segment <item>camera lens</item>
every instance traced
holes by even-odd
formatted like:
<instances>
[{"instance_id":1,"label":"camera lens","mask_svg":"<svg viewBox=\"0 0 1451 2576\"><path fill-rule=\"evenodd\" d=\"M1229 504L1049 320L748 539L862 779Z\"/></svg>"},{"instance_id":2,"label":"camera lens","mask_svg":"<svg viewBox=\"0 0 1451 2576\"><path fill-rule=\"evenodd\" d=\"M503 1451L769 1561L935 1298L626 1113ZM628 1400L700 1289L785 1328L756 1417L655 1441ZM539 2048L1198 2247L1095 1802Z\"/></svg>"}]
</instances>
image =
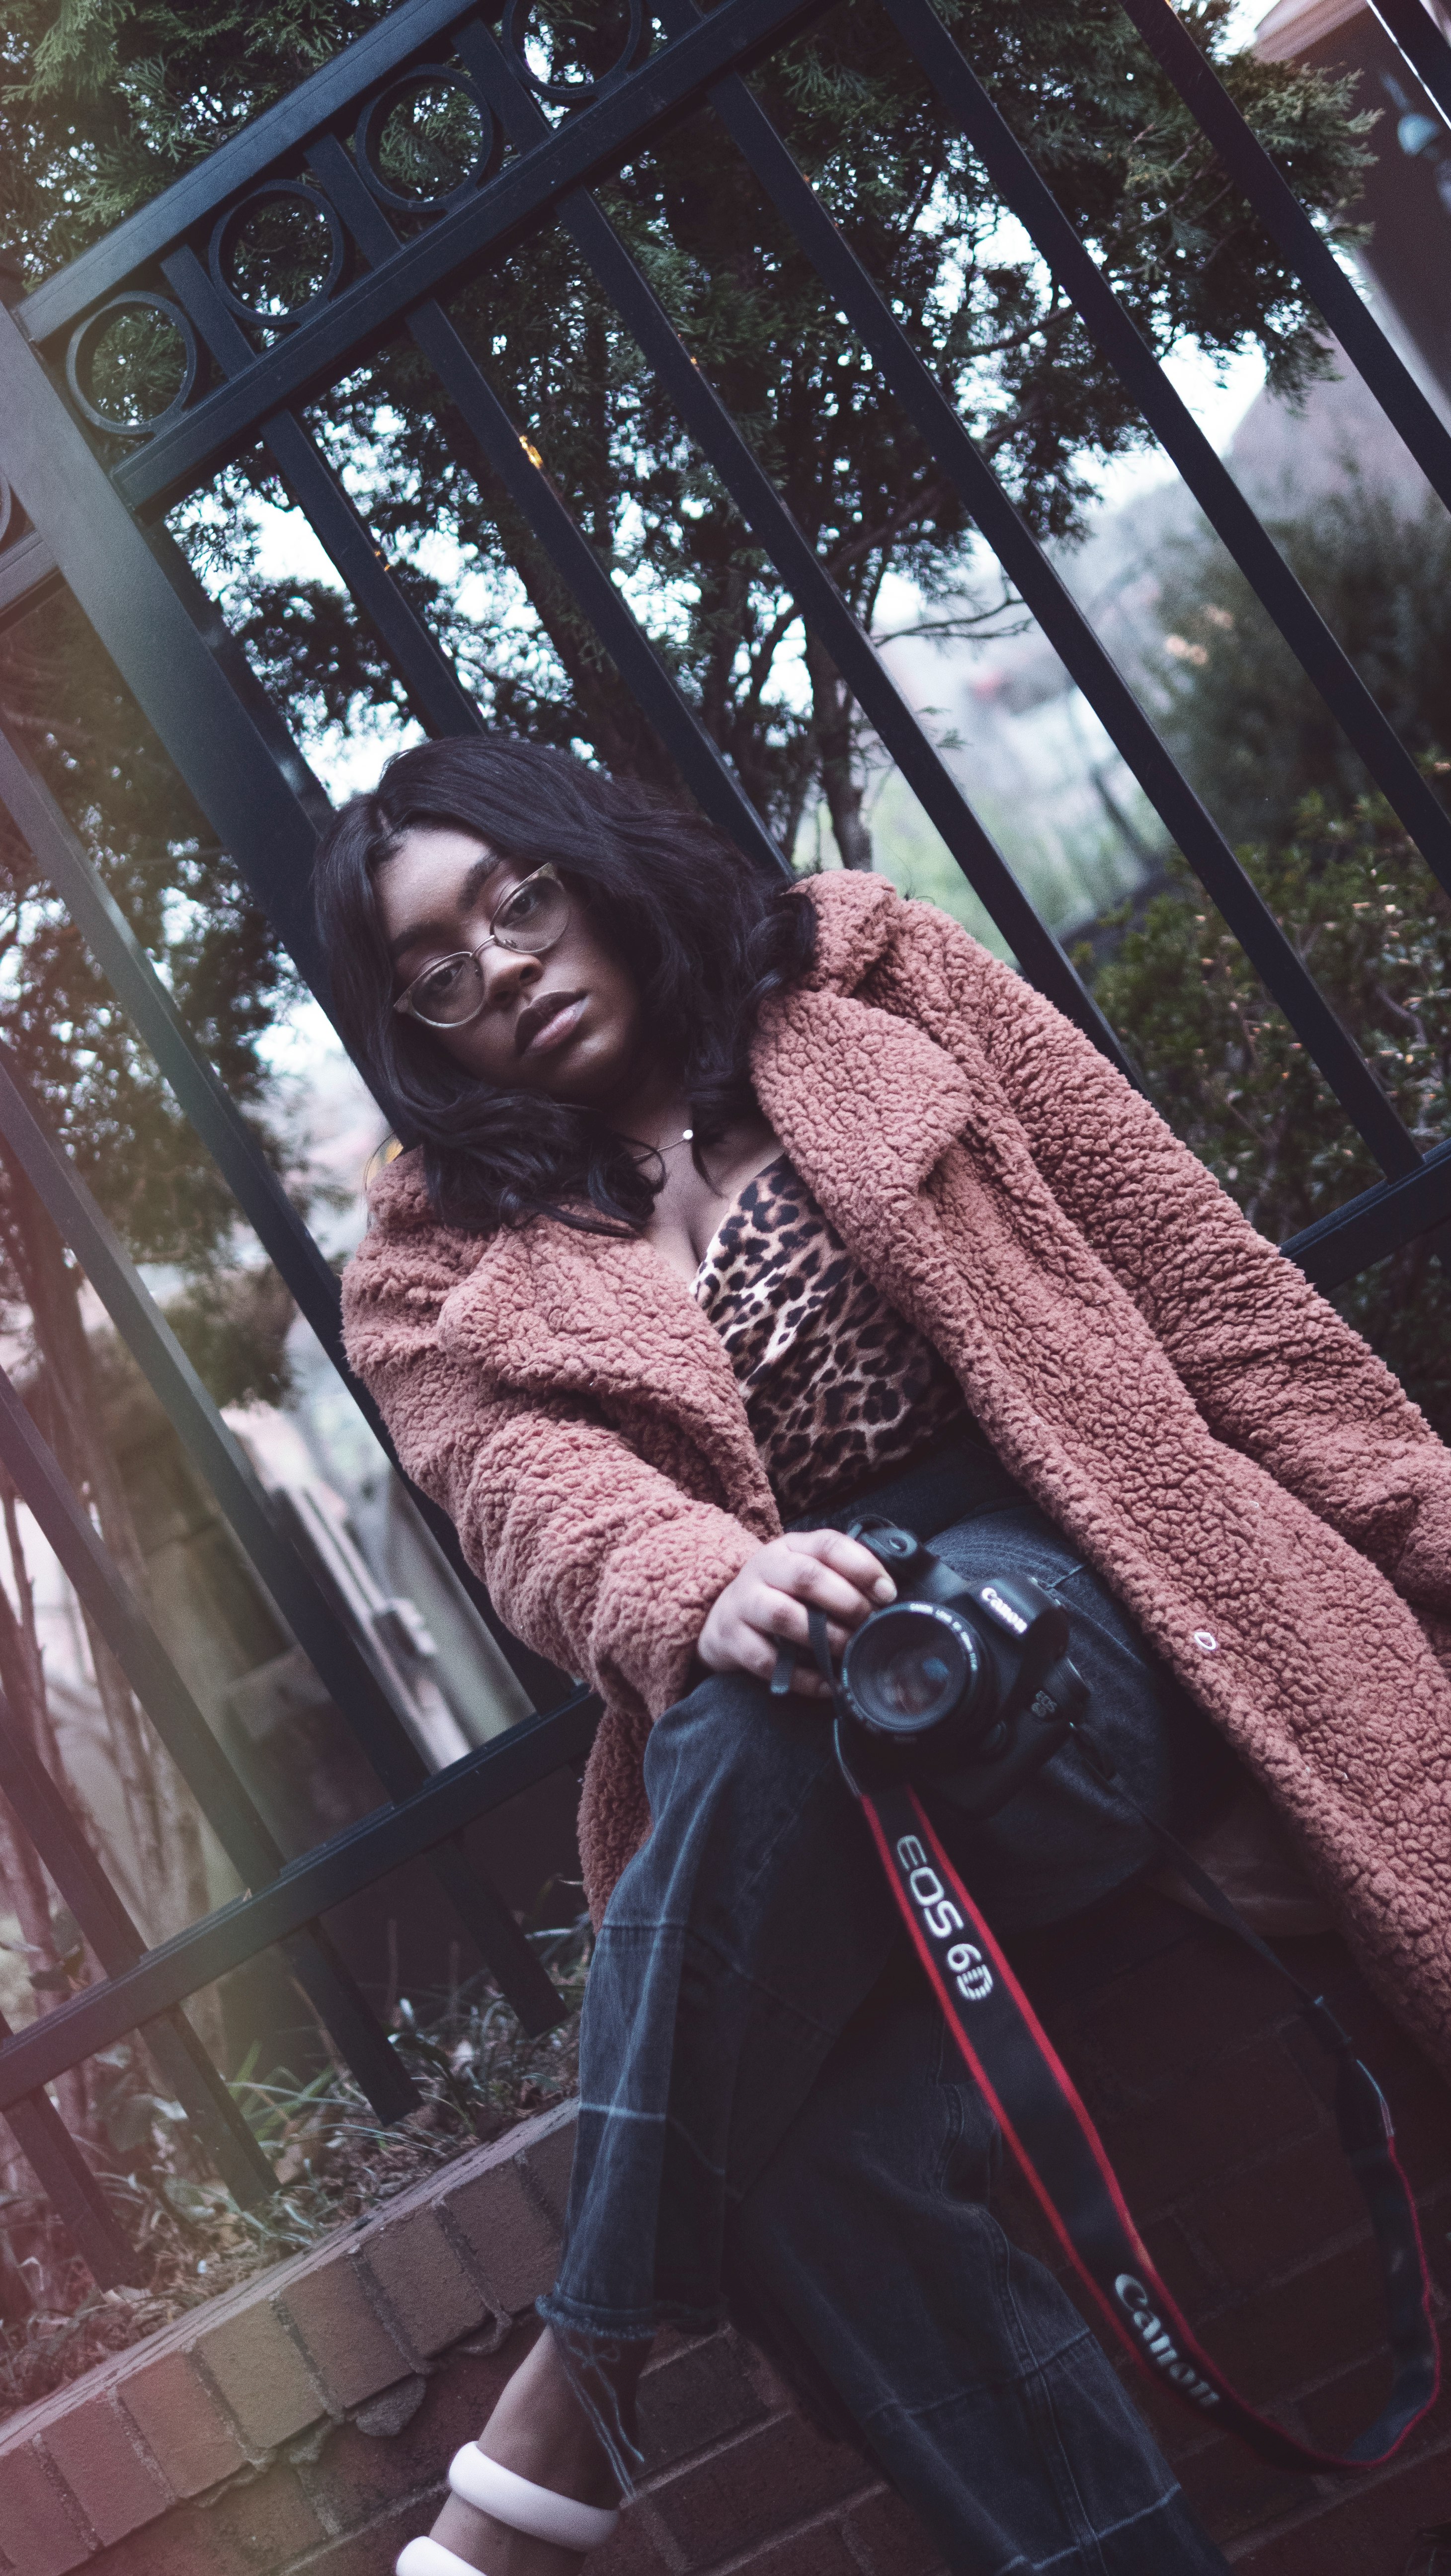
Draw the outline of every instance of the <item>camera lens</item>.
<instances>
[{"instance_id":1,"label":"camera lens","mask_svg":"<svg viewBox=\"0 0 1451 2576\"><path fill-rule=\"evenodd\" d=\"M980 1652L966 1623L938 1605L907 1601L875 1614L849 1641L842 1666L842 1686L859 1719L871 1729L896 1735L915 1735L928 1732L972 1699L981 1673Z\"/></svg>"}]
</instances>

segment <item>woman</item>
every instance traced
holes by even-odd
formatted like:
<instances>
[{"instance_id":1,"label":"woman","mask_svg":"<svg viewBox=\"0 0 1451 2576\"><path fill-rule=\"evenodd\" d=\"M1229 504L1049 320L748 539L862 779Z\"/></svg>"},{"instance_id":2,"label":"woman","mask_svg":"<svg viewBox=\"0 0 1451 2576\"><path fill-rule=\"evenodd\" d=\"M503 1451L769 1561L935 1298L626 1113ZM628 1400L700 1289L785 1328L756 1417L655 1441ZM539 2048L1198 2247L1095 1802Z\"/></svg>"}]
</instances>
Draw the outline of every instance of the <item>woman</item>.
<instances>
[{"instance_id":1,"label":"woman","mask_svg":"<svg viewBox=\"0 0 1451 2576\"><path fill-rule=\"evenodd\" d=\"M658 2325L735 2319L772 2352L811 2408L876 2459L961 2570L1176 2576L1223 2567L1073 2308L988 2213L996 2139L901 1942L862 1819L835 1766L806 1624L819 1607L836 1653L892 1586L846 1526L865 1504L913 1527L963 1572L1031 1572L1064 1603L1098 1730L1142 1809L1184 1833L1211 1827L1253 1770L1381 1991L1444 2063L1451 2034L1446 1821L1451 1695L1428 1636L1451 1599L1448 1455L1389 1375L1075 1029L940 913L867 876L770 887L696 824L562 755L483 738L409 751L341 815L319 860L319 908L344 1032L394 1121L422 1141L384 1174L344 1287L349 1356L382 1405L406 1470L446 1507L509 1625L606 1701L581 1811L581 1848L599 1935L582 2030L580 2122L566 2247L541 2336L476 2444L460 2452L435 2534L403 2552L402 2576L563 2576L606 2534L636 2466L633 2390ZM1064 1921L1150 1866L1153 1836L1069 1747L988 1824L938 1818L972 1887L1002 1929ZM767 1689L783 1643L801 1653L789 1697Z\"/></svg>"}]
</instances>

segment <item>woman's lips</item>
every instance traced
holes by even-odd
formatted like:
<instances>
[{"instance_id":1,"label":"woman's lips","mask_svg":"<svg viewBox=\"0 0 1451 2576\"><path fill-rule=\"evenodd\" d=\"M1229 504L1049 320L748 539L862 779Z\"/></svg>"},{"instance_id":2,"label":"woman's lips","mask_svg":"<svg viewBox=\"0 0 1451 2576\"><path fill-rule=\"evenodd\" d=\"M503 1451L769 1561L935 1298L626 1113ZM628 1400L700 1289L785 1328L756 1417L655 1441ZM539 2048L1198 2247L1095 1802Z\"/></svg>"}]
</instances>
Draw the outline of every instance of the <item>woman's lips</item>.
<instances>
[{"instance_id":1,"label":"woman's lips","mask_svg":"<svg viewBox=\"0 0 1451 2576\"><path fill-rule=\"evenodd\" d=\"M587 995L562 997L559 1007L540 1023L528 1040L521 1054L526 1058L532 1058L553 1050L566 1042L577 1026L587 1002Z\"/></svg>"}]
</instances>

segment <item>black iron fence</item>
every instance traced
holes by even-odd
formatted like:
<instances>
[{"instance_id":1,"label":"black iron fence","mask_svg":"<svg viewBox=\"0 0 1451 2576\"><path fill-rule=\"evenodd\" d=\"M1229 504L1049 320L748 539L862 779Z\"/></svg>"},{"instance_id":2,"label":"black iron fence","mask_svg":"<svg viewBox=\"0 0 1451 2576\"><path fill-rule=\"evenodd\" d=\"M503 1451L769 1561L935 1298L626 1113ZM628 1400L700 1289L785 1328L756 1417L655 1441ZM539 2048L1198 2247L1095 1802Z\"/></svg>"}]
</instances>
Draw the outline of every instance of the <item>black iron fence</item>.
<instances>
[{"instance_id":1,"label":"black iron fence","mask_svg":"<svg viewBox=\"0 0 1451 2576\"><path fill-rule=\"evenodd\" d=\"M784 867L770 834L595 545L576 524L441 300L545 227L562 226L684 428L1026 972L1118 1062L1114 1035L592 190L682 118L705 112L722 124L1123 758L1386 1177L1287 1247L1321 1286L1331 1287L1451 1218L1451 1149L1424 1154L895 316L890 302L839 232L748 83L764 57L824 16L832 0L632 0L615 69L561 94L531 70L522 0L410 0L172 188L0 315L0 624L65 589L85 614L206 817L325 1008L321 959L307 894L315 839L327 802L275 708L163 524L163 514L260 441L433 734L467 731L481 719L301 415L391 339L406 332L703 810L737 841L746 863ZM431 1524L540 1712L433 1777L394 1699L254 1473L73 1163L49 1135L0 1041L0 1132L201 1470L244 1555L353 1729L388 1802L341 1836L289 1863L12 1384L0 1373L0 1459L248 1892L159 1948L148 1950L51 1777L0 1721L0 1786L104 1974L28 2028L0 2035L0 2110L99 2280L130 2277L135 2260L44 2089L69 2068L138 2029L220 2171L241 2197L265 2191L271 2172L180 2007L219 1977L275 1945L383 2118L414 2100L385 2031L330 1941L325 1918L407 1859L421 1856L530 2029L547 2028L557 2001L507 1907L465 1858L459 1835L471 1823L589 1746L596 1706L503 1632L440 1515ZM896 34L984 166L1440 883L1451 893L1451 821L928 0L885 0ZM0 737L0 796L300 1309L380 1438L366 1395L346 1378L336 1280L72 829L16 741ZM1223 164L1441 499L1451 506L1451 437L1166 0L1122 0ZM377 158L388 107L413 78L455 84L483 138L474 168L436 204L401 201ZM290 203L322 223L327 272L303 307L279 318L238 295L229 253L251 212ZM121 421L94 400L87 366L99 332L119 313L165 322L182 354L181 384L158 418ZM1451 55L1419 0L1383 0L1381 14L1430 92L1451 101Z\"/></svg>"}]
</instances>

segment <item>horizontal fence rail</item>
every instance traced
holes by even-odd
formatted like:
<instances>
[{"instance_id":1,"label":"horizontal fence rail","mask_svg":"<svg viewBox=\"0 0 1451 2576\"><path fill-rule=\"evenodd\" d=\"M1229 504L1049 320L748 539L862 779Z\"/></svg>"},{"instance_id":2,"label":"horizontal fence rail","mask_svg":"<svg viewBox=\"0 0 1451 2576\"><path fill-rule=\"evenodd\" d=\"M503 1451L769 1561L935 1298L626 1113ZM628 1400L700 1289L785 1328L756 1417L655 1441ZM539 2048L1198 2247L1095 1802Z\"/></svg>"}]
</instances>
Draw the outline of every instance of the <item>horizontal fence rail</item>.
<instances>
[{"instance_id":1,"label":"horizontal fence rail","mask_svg":"<svg viewBox=\"0 0 1451 2576\"><path fill-rule=\"evenodd\" d=\"M715 118L1192 869L1385 1177L1283 1247L1323 1289L1451 1225L1451 1144L1425 1155L750 84L763 60L825 19L835 0L659 0L657 38L551 115L507 31L479 0L409 0L214 154L0 316L0 477L20 508L0 545L0 630L62 594L88 619L205 817L320 1003L329 985L308 896L326 794L163 521L219 469L259 454L314 530L422 727L432 738L477 729L479 709L303 414L351 371L403 338L431 372L456 460L480 492L499 486L698 806L750 865L789 874L786 856L626 594L606 548L585 534L447 309L447 297L557 226L1021 966L1132 1080L1115 1034L595 191L687 117ZM96 1981L17 2032L0 2027L0 2110L98 2281L135 2276L135 2255L44 2088L135 2032L237 2198L257 2197L272 2178L224 2083L181 2010L209 1984L275 1948L382 2118L406 2112L418 2097L384 2029L331 1940L323 1918L407 1861L421 1861L531 2031L557 2017L559 2000L501 1896L463 1850L470 1824L589 1751L599 1704L505 1631L455 1532L427 1497L414 1498L537 1713L431 1777L384 1665L351 1627L220 1416L114 1231L32 1102L0 1034L0 1150L29 1180L199 1469L262 1588L302 1648L377 1779L374 1814L298 1859L287 1859L18 1392L0 1371L0 1460L247 1892L148 1951L64 1797L0 1707L0 1790L100 1966ZM927 89L948 112L1418 849L1451 892L1451 818L1177 393L1033 160L930 0L883 0L888 22ZM0 799L339 1377L391 1459L377 1407L348 1375L336 1278L94 864L18 744L0 731ZM1442 500L1451 502L1451 436L1167 0L1121 0L1145 44ZM475 177L433 210L411 210L405 228L370 177L357 139L404 76L442 69L467 88L486 122ZM321 207L333 244L332 277L300 316L274 329L232 307L216 253L256 192L280 182ZM159 421L110 435L79 397L76 353L115 300L140 294L173 316L189 353L187 384ZM1451 55L1419 0L1374 0L1388 29L1445 108Z\"/></svg>"},{"instance_id":2,"label":"horizontal fence rail","mask_svg":"<svg viewBox=\"0 0 1451 2576\"><path fill-rule=\"evenodd\" d=\"M12 2103L29 2098L71 2066L174 2007L190 1995L286 1938L411 1858L430 1855L464 1828L551 1773L584 1759L597 1728L600 1704L583 1692L575 1702L517 1727L434 1777L398 1807L364 1821L284 1871L263 1891L236 1901L146 1954L133 1968L75 1996L0 2048L0 2111L8 2117Z\"/></svg>"},{"instance_id":3,"label":"horizontal fence rail","mask_svg":"<svg viewBox=\"0 0 1451 2576\"><path fill-rule=\"evenodd\" d=\"M4 2114L16 2141L98 2285L105 2288L139 2284L143 2275L141 2261L119 2224L78 2143L71 2136L60 2114L43 2090L25 2089ZM15 2035L4 2015L0 2012L0 2053ZM68 2056L66 2067L77 2062Z\"/></svg>"},{"instance_id":4,"label":"horizontal fence rail","mask_svg":"<svg viewBox=\"0 0 1451 2576\"><path fill-rule=\"evenodd\" d=\"M408 0L186 175L25 298L19 310L30 337L41 342L74 325L198 227L206 226L249 188L285 165L313 136L338 120L352 124L363 101L419 62L430 60L434 46L476 5L476 0Z\"/></svg>"},{"instance_id":5,"label":"horizontal fence rail","mask_svg":"<svg viewBox=\"0 0 1451 2576\"><path fill-rule=\"evenodd\" d=\"M116 486L133 509L177 500L254 438L270 415L321 391L382 340L405 313L484 258L503 259L556 213L564 197L606 175L697 105L708 86L726 70L745 68L821 13L831 0L723 0L710 17L604 96L598 96L502 171L477 197L404 243L385 269L369 270L323 305L316 317L257 354L245 375L217 386L115 470ZM27 304L18 313L28 337L39 341Z\"/></svg>"}]
</instances>

